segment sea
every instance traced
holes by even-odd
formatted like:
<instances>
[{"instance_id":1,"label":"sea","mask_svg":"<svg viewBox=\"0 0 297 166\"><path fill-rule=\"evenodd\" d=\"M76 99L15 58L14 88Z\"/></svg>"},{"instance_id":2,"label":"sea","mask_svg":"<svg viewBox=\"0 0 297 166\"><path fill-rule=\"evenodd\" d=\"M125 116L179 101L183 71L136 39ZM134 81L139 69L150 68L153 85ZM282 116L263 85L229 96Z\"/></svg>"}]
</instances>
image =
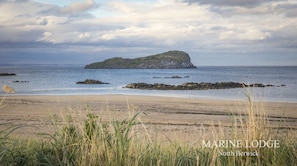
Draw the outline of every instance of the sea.
<instances>
[{"instance_id":1,"label":"sea","mask_svg":"<svg viewBox=\"0 0 297 166\"><path fill-rule=\"evenodd\" d=\"M252 98L257 101L267 101L290 102L297 103L297 66L229 66L203 66L191 69L84 69L84 65L2 65L0 68L0 73L15 73L17 76L0 76L0 86L7 85L15 89L15 93L9 95L101 95L105 94L134 95L162 96L173 97L213 99L232 100L243 100L247 99L247 94L251 94ZM127 84L143 82L144 83L160 83L176 85L188 82L209 82L213 83L218 82L232 82L230 81L249 84L258 83L276 85L272 87L258 88L254 87L246 88L226 89L204 90L148 90L130 89L124 88ZM76 82L85 80L92 79L110 83L111 84L76 84ZM2 90L0 95L5 95ZM182 78L171 78L177 76Z\"/></svg>"}]
</instances>

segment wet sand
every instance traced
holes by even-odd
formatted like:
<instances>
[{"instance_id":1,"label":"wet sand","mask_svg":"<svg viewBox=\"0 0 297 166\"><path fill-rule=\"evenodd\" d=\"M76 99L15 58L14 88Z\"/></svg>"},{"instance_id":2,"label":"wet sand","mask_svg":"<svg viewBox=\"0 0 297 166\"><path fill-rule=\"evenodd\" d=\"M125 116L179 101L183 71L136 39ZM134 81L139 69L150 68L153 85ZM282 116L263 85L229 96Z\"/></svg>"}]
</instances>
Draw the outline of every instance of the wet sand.
<instances>
[{"instance_id":1,"label":"wet sand","mask_svg":"<svg viewBox=\"0 0 297 166\"><path fill-rule=\"evenodd\" d=\"M5 125L0 125L1 130L10 125L18 125L27 126L14 131L14 134L22 136L33 136L42 133L50 133L54 132L53 121L56 117L60 123L64 123L67 119L67 115L75 116L75 121L79 123L84 121L86 113L90 111L98 115L101 121L105 122L116 119L121 120L131 117L134 113L139 113L137 120L143 123L141 126L152 138L158 135L166 139L189 141L195 141L198 136L211 134L214 127L223 127L230 128L233 124L234 117L245 119L251 104L247 101L215 100L186 98L164 97L131 95L79 95L75 96L6 96L0 111L0 124L7 124ZM297 103L271 102L253 102L253 109L256 113L263 112L267 116L272 127L284 129L290 128L296 131L297 121ZM285 121L285 123L279 124Z\"/></svg>"}]
</instances>

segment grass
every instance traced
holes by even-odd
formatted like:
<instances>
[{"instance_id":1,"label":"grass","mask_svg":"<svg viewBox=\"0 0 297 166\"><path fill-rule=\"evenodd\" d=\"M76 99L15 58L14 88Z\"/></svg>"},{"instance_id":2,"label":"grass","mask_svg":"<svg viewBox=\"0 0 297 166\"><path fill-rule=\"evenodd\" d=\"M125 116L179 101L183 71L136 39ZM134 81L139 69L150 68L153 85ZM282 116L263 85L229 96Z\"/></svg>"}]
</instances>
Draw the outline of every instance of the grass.
<instances>
[{"instance_id":1,"label":"grass","mask_svg":"<svg viewBox=\"0 0 297 166\"><path fill-rule=\"evenodd\" d=\"M287 165L296 165L297 161L297 145L296 132L289 129L285 132L273 129L268 117L263 112L264 108L260 105L255 105L249 93L246 108L246 112L241 116L231 116L233 121L233 126L226 133L226 128L222 126L214 126L212 130L213 136L208 140L246 140L250 141L257 140L276 140L280 141L280 148L240 147L217 147L215 146L209 147L172 141L168 138L168 143L159 142L156 134L156 139L152 139L153 136L147 132L145 124L143 124L140 118L140 113L135 113L134 108L129 106L130 111L126 118L122 120L111 119L107 121L103 121L100 116L89 110L85 111L85 118L83 121L79 120L74 112L67 115L53 116L54 133L37 136L40 138L20 138L13 135L13 131L26 126L16 126L8 124L0 124L8 127L0 131L0 165L38 165L42 166L61 165L109 165L113 166L136 165L183 165L187 166L196 165L262 165L272 166ZM220 155L220 152L237 152L258 152L259 156L236 156ZM4 104L5 96L1 99L1 104Z\"/></svg>"}]
</instances>

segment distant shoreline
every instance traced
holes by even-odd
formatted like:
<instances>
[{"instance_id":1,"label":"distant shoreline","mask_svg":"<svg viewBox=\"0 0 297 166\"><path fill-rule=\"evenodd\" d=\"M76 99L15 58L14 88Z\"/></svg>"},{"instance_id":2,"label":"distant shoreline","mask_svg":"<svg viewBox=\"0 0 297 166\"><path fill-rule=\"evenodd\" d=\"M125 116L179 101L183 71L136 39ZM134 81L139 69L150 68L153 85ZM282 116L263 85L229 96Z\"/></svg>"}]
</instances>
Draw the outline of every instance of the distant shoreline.
<instances>
[{"instance_id":1,"label":"distant shoreline","mask_svg":"<svg viewBox=\"0 0 297 166\"><path fill-rule=\"evenodd\" d=\"M242 96L242 98L231 98L233 97L228 98L221 96L200 96L182 95L174 94L170 95L160 94L149 94L143 93L145 94L137 93L132 93L128 94L124 93L119 93L103 94L99 94L79 93L70 93L68 94L7 94L7 97L32 97L36 96L43 97L58 97L85 96L92 96L96 97L105 96L132 96L149 97L174 98L181 99L200 100L220 101L222 101L229 102L227 101L236 102L244 102L248 101L246 96ZM294 99L290 100L286 100L266 99L256 99L252 96L254 102L274 103L282 103L297 104L297 103ZM0 98L4 97L4 94L0 94Z\"/></svg>"}]
</instances>

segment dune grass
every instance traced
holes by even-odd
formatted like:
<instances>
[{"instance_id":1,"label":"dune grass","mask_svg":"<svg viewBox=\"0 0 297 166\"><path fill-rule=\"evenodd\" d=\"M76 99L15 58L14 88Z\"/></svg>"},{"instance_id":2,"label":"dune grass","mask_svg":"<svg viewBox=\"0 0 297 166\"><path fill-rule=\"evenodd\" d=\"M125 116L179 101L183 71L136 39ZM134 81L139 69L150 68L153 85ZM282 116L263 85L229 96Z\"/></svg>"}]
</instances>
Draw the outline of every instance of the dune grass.
<instances>
[{"instance_id":1,"label":"dune grass","mask_svg":"<svg viewBox=\"0 0 297 166\"><path fill-rule=\"evenodd\" d=\"M117 120L112 118L107 121L103 121L101 116L90 110L85 111L85 119L79 122L75 112L65 115L53 116L54 133L40 135L35 138L21 138L13 135L13 131L20 128L29 126L18 126L7 124L0 124L8 126L0 131L0 165L64 165L109 165L114 166L123 165L183 165L187 166L196 165L256 165L278 166L283 165L296 165L297 161L297 140L296 132L288 126L285 131L278 129L273 129L268 118L264 113L262 105L254 105L251 95L247 95L246 115L238 116L231 116L233 126L227 129L223 126L214 126L212 130L212 138L207 139L212 141L225 140L240 140L250 142L254 140L275 140L279 141L279 147L248 147L244 145L239 147L230 146L226 147L214 146L205 147L200 140L201 144L188 144L176 141L171 141L169 137L167 143L160 142L157 137L147 132L146 125L141 122L141 113L136 113L132 106L127 116L122 120ZM243 152L257 152L257 156L236 155L236 151ZM0 101L3 105L5 97ZM232 154L230 155L221 155L223 154Z\"/></svg>"}]
</instances>

